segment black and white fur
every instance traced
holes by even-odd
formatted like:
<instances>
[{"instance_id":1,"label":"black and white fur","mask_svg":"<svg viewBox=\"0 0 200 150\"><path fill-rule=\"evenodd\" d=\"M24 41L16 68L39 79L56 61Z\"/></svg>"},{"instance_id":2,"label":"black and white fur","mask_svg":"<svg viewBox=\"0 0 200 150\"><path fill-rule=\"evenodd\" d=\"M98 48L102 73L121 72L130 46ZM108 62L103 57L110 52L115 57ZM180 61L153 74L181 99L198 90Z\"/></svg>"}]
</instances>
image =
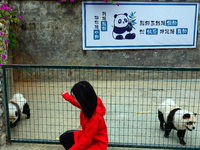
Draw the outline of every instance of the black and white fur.
<instances>
[{"instance_id":1,"label":"black and white fur","mask_svg":"<svg viewBox=\"0 0 200 150\"><path fill-rule=\"evenodd\" d=\"M195 129L196 117L197 114L186 110L184 110L177 106L173 100L171 99L167 99L159 106L158 111L158 116L160 123L160 129L164 131L165 131L164 137L168 138L171 131L173 129L177 130L177 135L179 139L180 144L182 145L186 145L186 143L184 140L184 138L186 130L187 130L191 131Z\"/></svg>"},{"instance_id":2,"label":"black and white fur","mask_svg":"<svg viewBox=\"0 0 200 150\"><path fill-rule=\"evenodd\" d=\"M14 94L13 98L9 101L8 105L9 109L9 115L10 125L11 127L15 127L17 123L18 122L19 122L21 114L22 113L27 115L27 117L25 118L29 119L30 117L30 108L28 104L26 99L24 98L22 94L18 93Z\"/></svg>"}]
</instances>

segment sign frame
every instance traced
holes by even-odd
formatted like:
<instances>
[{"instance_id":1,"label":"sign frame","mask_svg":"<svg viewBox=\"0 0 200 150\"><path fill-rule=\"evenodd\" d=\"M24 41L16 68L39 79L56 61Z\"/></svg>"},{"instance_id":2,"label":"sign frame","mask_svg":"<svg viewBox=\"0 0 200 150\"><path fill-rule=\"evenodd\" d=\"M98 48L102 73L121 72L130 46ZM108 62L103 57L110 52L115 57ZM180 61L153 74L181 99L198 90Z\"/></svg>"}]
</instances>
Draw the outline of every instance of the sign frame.
<instances>
[{"instance_id":1,"label":"sign frame","mask_svg":"<svg viewBox=\"0 0 200 150\"><path fill-rule=\"evenodd\" d=\"M198 24L198 19L199 3L195 3L177 2L118 2L119 6L103 2L97 2L83 1L82 4L82 28L83 46L83 50L126 50L131 49L129 50L140 49L164 49L179 48L177 49L184 48L196 48ZM108 39L109 43L106 44L106 40L102 41L101 42L101 37L102 23L101 24L98 31L89 32L90 27L87 27L91 24L91 20L88 19L89 17L92 18L90 14L93 12L92 15L97 11L98 14L98 9L94 9L97 8L101 9L106 6L106 9L113 8L109 10L119 9L117 7L123 6L123 7L127 6L148 7L164 7L173 6L178 8L182 6L186 9L188 7L193 7L189 9L194 9L194 16L192 16L193 24L192 28L181 27L177 26L179 25L179 20L176 18L171 18L165 19L166 25L165 23L165 27L175 26L177 27L175 31L176 35L181 34L177 39L180 37L183 37L178 41L184 40L189 42L178 44L180 43L174 44L168 44L170 43L163 44L164 42L161 41L162 45L157 44L153 42L157 39L153 39L157 33L158 36L160 30L159 28L155 26L155 28L150 26L145 28L146 36L150 34L147 41L149 41L151 35L152 41L148 44L143 44L137 43L131 44L127 43L130 41L133 42L130 40L124 40ZM111 25L104 29L108 32ZM137 26L141 21L141 18L140 21L137 22ZM97 37L95 40L91 38L93 37ZM191 36L187 39L186 36ZM121 45L116 45L121 42ZM109 21L105 23L109 24ZM141 39L137 41L141 42ZM136 33L136 38L138 37ZM93 43L97 43L96 45ZM93 25L91 26L94 26L94 22ZM113 31L111 32L114 32L114 28ZM111 42L114 41L115 43ZM93 8L90 7L95 7ZM171 23L173 22L174 24ZM192 29L193 31L190 30Z\"/></svg>"}]
</instances>

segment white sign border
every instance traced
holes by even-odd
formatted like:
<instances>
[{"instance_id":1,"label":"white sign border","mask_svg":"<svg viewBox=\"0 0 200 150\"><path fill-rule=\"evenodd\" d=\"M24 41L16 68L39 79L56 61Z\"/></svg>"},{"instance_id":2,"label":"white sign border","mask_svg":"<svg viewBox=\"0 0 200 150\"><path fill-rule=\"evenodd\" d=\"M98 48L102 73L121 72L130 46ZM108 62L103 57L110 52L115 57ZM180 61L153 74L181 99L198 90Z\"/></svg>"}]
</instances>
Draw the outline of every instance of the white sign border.
<instances>
[{"instance_id":1,"label":"white sign border","mask_svg":"<svg viewBox=\"0 0 200 150\"><path fill-rule=\"evenodd\" d=\"M126 45L118 46L87 46L86 43L86 20L85 22L86 16L86 5L114 5L112 4L99 1L82 1L82 30L83 46L83 50L126 50L149 49L169 49L173 48L177 49L184 48L196 48L197 37L198 23L198 19L199 3L191 2L126 2L118 1L119 5L131 5L129 4L138 5L194 5L195 7L194 27L193 38L193 44L185 45L130 45L124 46Z\"/></svg>"}]
</instances>

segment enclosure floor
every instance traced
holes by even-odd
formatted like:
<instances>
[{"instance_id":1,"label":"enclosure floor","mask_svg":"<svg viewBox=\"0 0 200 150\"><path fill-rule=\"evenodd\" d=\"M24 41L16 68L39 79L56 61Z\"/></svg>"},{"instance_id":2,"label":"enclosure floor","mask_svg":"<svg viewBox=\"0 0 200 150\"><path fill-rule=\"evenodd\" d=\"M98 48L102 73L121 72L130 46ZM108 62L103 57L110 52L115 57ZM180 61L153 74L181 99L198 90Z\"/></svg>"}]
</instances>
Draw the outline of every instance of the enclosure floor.
<instances>
[{"instance_id":1,"label":"enclosure floor","mask_svg":"<svg viewBox=\"0 0 200 150\"><path fill-rule=\"evenodd\" d=\"M0 147L1 150L64 150L64 149L61 145L55 144L34 144L22 143L24 144L20 143L12 143L12 145L2 147L2 148ZM108 147L107 150L149 150L151 149L143 148L130 148L114 147ZM169 150L167 149L159 149L162 150Z\"/></svg>"},{"instance_id":2,"label":"enclosure floor","mask_svg":"<svg viewBox=\"0 0 200 150\"><path fill-rule=\"evenodd\" d=\"M155 144L172 145L176 145L180 146L175 131L172 131L168 139L164 138L164 133L159 128L159 123L157 115L157 107L168 97L173 98L177 103L181 107L200 114L199 105L199 95L200 85L196 85L196 83L190 82L191 83L175 81L177 82L169 81L160 81L156 80L156 82L148 80L149 81L118 81L112 82L106 81L102 82L90 81L98 95L102 100L106 107L107 111L105 118L108 129L109 142L126 143ZM75 129L79 126L79 116L80 110L71 106L72 105L64 100L60 94L63 89L69 91L74 84L73 82L64 83L60 82L38 82L33 83L27 82L21 82L12 86L13 90L9 93L9 97L18 92L23 93L25 97L28 101L31 109L31 119L25 119L24 115L15 128L11 128L11 137L18 139L40 139L55 140L64 132L68 130ZM199 126L199 119L197 119L197 129L191 132L187 131L185 136L185 140L188 145L198 146L200 137Z\"/></svg>"}]
</instances>

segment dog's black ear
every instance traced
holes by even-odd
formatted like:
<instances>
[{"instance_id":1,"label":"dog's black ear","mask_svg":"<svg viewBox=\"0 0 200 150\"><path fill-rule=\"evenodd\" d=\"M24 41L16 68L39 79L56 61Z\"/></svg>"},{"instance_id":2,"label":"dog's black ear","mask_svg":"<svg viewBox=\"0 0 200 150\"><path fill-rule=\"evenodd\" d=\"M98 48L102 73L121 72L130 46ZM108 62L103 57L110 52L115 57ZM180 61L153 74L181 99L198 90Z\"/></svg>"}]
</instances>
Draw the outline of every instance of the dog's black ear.
<instances>
[{"instance_id":1,"label":"dog's black ear","mask_svg":"<svg viewBox=\"0 0 200 150\"><path fill-rule=\"evenodd\" d=\"M183 119L187 119L190 118L190 114L184 114L183 117Z\"/></svg>"}]
</instances>

